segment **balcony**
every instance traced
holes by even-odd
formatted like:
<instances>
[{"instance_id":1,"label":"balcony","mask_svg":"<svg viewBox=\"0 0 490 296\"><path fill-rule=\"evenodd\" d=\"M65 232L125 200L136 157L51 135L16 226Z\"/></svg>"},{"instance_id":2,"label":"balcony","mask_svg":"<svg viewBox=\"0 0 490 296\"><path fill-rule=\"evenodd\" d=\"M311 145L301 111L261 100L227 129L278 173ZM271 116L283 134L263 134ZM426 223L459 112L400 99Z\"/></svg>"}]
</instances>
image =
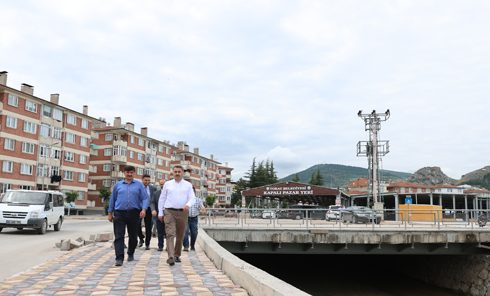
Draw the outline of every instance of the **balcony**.
<instances>
[{"instance_id":1,"label":"balcony","mask_svg":"<svg viewBox=\"0 0 490 296\"><path fill-rule=\"evenodd\" d=\"M113 142L113 146L116 146L127 147L127 141L121 140L114 140Z\"/></svg>"},{"instance_id":2,"label":"balcony","mask_svg":"<svg viewBox=\"0 0 490 296\"><path fill-rule=\"evenodd\" d=\"M126 163L127 161L127 156L123 155L113 155L112 158L112 162L117 163Z\"/></svg>"},{"instance_id":3,"label":"balcony","mask_svg":"<svg viewBox=\"0 0 490 296\"><path fill-rule=\"evenodd\" d=\"M114 178L124 178L124 173L119 171L112 171L111 173L111 177Z\"/></svg>"},{"instance_id":4,"label":"balcony","mask_svg":"<svg viewBox=\"0 0 490 296\"><path fill-rule=\"evenodd\" d=\"M88 190L90 190L95 191L96 189L96 184L88 183Z\"/></svg>"}]
</instances>

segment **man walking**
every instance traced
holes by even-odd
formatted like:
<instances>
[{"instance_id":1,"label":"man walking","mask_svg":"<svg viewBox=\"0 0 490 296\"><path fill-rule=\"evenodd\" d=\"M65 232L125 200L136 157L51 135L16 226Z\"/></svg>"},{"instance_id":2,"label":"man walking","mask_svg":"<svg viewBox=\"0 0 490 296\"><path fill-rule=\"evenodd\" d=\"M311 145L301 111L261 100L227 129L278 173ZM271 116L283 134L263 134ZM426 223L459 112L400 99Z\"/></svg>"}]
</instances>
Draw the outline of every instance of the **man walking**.
<instances>
[{"instance_id":1,"label":"man walking","mask_svg":"<svg viewBox=\"0 0 490 296\"><path fill-rule=\"evenodd\" d=\"M145 231L144 241L145 245L145 249L148 250L151 248L149 247L152 235L151 236L152 228L152 215L150 215L151 211L150 202L151 202L151 198L153 195L156 189L154 186L150 185L150 175L146 174L142 176L142 182L147 193L149 197L148 203L148 207L146 209L146 213L148 213L145 217L144 219ZM141 235L140 236L140 247L142 246ZM139 230L142 234L141 224L140 222L140 226Z\"/></svg>"},{"instance_id":2,"label":"man walking","mask_svg":"<svg viewBox=\"0 0 490 296\"><path fill-rule=\"evenodd\" d=\"M141 219L145 217L149 199L148 195L142 183L134 180L135 166L126 166L124 169L124 179L116 183L111 194L108 211L108 221L113 222L114 234L115 236L114 245L116 260L115 266L122 266L124 258L124 240L126 228L127 228L129 237L128 248L128 261L134 261L134 253L137 243L138 224Z\"/></svg>"},{"instance_id":3,"label":"man walking","mask_svg":"<svg viewBox=\"0 0 490 296\"><path fill-rule=\"evenodd\" d=\"M195 198L195 202L190 206L189 210L188 221L183 240L184 251L189 251L189 234L190 236L190 250L195 252L195 243L197 239L198 231L198 221L199 217L198 217L200 209L204 207L203 201L200 197L196 196ZM195 189L193 186L193 188L195 194Z\"/></svg>"},{"instance_id":4,"label":"man walking","mask_svg":"<svg viewBox=\"0 0 490 296\"><path fill-rule=\"evenodd\" d=\"M166 180L162 179L159 182L160 188L153 193L150 204L152 216L153 216L154 220L153 222L156 224L158 241L158 251L163 251L165 232L165 226L164 222L160 221L160 219L158 219L158 215L159 209L158 204L160 196L165 181Z\"/></svg>"},{"instance_id":5,"label":"man walking","mask_svg":"<svg viewBox=\"0 0 490 296\"><path fill-rule=\"evenodd\" d=\"M182 166L178 165L173 168L173 173L174 179L165 183L160 196L158 209L160 210L158 214L160 221L164 221L166 234L168 258L167 263L172 266L177 262L181 262L180 258L182 249L182 243L187 220L189 207L194 203L195 197L191 183L183 179L183 170Z\"/></svg>"}]
</instances>

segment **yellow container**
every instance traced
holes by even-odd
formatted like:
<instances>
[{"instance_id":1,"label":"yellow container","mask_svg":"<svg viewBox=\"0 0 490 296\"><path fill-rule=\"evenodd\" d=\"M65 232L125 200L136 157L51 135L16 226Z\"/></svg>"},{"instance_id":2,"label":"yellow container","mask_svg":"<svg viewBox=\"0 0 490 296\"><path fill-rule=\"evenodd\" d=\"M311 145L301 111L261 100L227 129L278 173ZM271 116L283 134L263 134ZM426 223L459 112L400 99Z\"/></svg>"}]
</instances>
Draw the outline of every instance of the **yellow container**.
<instances>
[{"instance_id":1,"label":"yellow container","mask_svg":"<svg viewBox=\"0 0 490 296\"><path fill-rule=\"evenodd\" d=\"M399 206L399 220L404 221L423 221L434 222L442 220L442 207L437 205L413 204L404 204Z\"/></svg>"}]
</instances>

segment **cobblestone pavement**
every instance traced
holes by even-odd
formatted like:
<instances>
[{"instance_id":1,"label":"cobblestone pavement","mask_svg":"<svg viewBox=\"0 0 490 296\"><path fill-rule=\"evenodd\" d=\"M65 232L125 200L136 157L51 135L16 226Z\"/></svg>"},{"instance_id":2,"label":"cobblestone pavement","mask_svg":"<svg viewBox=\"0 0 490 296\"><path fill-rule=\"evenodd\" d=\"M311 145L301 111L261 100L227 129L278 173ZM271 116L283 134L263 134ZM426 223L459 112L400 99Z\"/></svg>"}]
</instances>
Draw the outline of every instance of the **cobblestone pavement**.
<instances>
[{"instance_id":1,"label":"cobblestone pavement","mask_svg":"<svg viewBox=\"0 0 490 296\"><path fill-rule=\"evenodd\" d=\"M60 257L33 268L25 272L13 276L0 283L0 295L187 295L191 296L218 295L244 296L248 295L244 289L234 284L222 271L218 270L208 258L205 253L196 247L197 251L182 252L182 263L177 263L173 266L169 266L166 262L167 256L166 251L158 252L154 246L149 251L138 247L135 253L135 261L129 262L125 261L122 267L114 267L115 259L114 250L109 243L98 243L67 252L60 252Z\"/></svg>"}]
</instances>

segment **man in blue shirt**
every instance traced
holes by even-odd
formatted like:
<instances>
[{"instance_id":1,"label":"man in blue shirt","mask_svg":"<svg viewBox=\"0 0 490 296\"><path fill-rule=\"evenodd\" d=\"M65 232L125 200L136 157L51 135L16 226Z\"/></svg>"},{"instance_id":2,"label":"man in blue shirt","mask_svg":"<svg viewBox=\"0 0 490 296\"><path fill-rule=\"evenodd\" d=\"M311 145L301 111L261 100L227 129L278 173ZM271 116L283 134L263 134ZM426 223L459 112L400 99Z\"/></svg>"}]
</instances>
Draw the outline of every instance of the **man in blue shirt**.
<instances>
[{"instance_id":1,"label":"man in blue shirt","mask_svg":"<svg viewBox=\"0 0 490 296\"><path fill-rule=\"evenodd\" d=\"M127 227L129 239L128 246L128 261L134 261L134 253L137 243L138 227L141 219L145 217L149 201L149 197L142 183L138 181L134 180L135 166L126 166L124 169L124 179L116 183L111 194L108 211L108 221L113 222L114 234L115 236L114 245L116 260L115 266L122 266L124 258L124 246L125 228Z\"/></svg>"}]
</instances>

